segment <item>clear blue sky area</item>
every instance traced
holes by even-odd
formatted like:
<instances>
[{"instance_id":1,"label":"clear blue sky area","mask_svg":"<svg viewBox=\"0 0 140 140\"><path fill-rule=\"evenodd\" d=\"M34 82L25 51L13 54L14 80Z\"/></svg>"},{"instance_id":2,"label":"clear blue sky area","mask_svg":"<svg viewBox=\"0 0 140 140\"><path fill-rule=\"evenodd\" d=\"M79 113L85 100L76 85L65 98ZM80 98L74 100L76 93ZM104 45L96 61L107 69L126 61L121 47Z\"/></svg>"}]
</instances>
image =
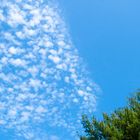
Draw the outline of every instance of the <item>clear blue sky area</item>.
<instances>
[{"instance_id":1,"label":"clear blue sky area","mask_svg":"<svg viewBox=\"0 0 140 140\"><path fill-rule=\"evenodd\" d=\"M60 0L60 4L65 14L65 17L70 29L69 29L75 45L79 50L82 56L88 64L90 70L93 76L93 79L98 83L101 88L103 92L99 99L98 103L97 116L101 116L101 112L106 112L110 113L112 111L116 108L124 106L126 103L126 99L131 93L136 91L140 86L140 31L140 0L69 0Z\"/></svg>"}]
</instances>

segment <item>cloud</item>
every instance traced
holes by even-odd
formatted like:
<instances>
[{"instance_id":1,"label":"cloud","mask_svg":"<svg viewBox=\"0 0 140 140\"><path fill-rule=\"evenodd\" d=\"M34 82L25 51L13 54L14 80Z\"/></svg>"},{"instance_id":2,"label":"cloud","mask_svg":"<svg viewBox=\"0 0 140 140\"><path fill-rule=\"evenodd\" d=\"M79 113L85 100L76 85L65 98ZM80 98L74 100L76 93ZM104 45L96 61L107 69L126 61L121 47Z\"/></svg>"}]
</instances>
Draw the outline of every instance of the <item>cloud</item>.
<instances>
[{"instance_id":1,"label":"cloud","mask_svg":"<svg viewBox=\"0 0 140 140\"><path fill-rule=\"evenodd\" d=\"M20 23L20 24L24 24L25 22L24 16L24 12L20 10L20 8L15 4L11 4L13 5L8 4L9 8L9 13L8 20L7 20L9 24L9 25L14 26Z\"/></svg>"},{"instance_id":2,"label":"cloud","mask_svg":"<svg viewBox=\"0 0 140 140\"><path fill-rule=\"evenodd\" d=\"M0 20L3 21L4 19L3 11L1 9L0 11Z\"/></svg>"},{"instance_id":3,"label":"cloud","mask_svg":"<svg viewBox=\"0 0 140 140\"><path fill-rule=\"evenodd\" d=\"M11 58L10 60L9 58L9 62L13 65L16 66L25 66L26 65L26 61L19 58L15 59Z\"/></svg>"},{"instance_id":4,"label":"cloud","mask_svg":"<svg viewBox=\"0 0 140 140\"><path fill-rule=\"evenodd\" d=\"M8 0L1 3L0 8L0 73L0 117L1 131L13 129L16 135L16 139L23 138L29 140L55 140L62 139L66 136L72 139L76 139L76 130L81 128L80 120L83 113L93 113L96 108L96 91L98 87L89 77L77 49L72 43L71 39L65 24L59 12L59 7L55 7L55 3L50 4L44 0L30 0L26 1L22 0L14 0L12 1Z\"/></svg>"},{"instance_id":5,"label":"cloud","mask_svg":"<svg viewBox=\"0 0 140 140\"><path fill-rule=\"evenodd\" d=\"M56 64L60 62L61 60L59 56L57 56L49 55L48 58L54 62Z\"/></svg>"}]
</instances>

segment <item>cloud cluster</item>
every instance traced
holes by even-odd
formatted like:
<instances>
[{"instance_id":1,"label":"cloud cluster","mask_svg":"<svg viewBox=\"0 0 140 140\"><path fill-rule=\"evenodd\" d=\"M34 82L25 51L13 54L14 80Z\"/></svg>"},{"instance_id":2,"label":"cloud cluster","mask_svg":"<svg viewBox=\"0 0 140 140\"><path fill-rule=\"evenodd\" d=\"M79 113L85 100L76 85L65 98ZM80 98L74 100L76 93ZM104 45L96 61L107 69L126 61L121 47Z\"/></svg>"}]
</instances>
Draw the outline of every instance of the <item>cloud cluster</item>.
<instances>
[{"instance_id":1,"label":"cloud cluster","mask_svg":"<svg viewBox=\"0 0 140 140\"><path fill-rule=\"evenodd\" d=\"M15 131L17 139L20 137L29 140L58 140L64 138L66 134L73 136L78 128L80 128L80 124L81 114L86 113L90 113L94 111L96 107L96 100L95 93L97 89L97 85L89 79L85 68L76 48L73 45L64 22L61 17L59 10L56 6L53 6L44 0L8 0L4 1L1 1L0 10L0 129L10 130L11 129Z\"/></svg>"}]
</instances>

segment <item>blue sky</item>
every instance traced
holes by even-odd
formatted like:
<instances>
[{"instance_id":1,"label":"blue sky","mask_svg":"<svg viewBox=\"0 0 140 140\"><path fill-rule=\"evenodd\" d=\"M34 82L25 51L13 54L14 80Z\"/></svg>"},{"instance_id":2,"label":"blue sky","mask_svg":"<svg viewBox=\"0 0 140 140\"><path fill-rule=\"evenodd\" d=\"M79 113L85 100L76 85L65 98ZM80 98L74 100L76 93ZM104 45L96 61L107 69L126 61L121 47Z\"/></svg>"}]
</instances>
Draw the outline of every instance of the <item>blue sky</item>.
<instances>
[{"instance_id":1,"label":"blue sky","mask_svg":"<svg viewBox=\"0 0 140 140\"><path fill-rule=\"evenodd\" d=\"M97 116L100 117L102 112L106 112L110 113L112 111L116 108L124 106L126 103L126 98L136 91L140 86L140 60L139 56L140 50L140 7L140 1L136 0L76 0L72 0L68 1L64 0L60 0L62 6L65 13L66 21L68 22L73 41L77 48L79 49L80 53L88 64L89 68L94 80L98 83L102 90L102 94L99 99L99 103L97 111Z\"/></svg>"},{"instance_id":2,"label":"blue sky","mask_svg":"<svg viewBox=\"0 0 140 140\"><path fill-rule=\"evenodd\" d=\"M118 0L114 1L110 0L73 0L69 1L63 0L58 1L60 10L56 7L53 1L51 6L44 0L42 4L36 0L28 1L22 1L8 0L1 3L0 8L0 82L0 140L7 140L19 139L28 140L60 140L65 137L67 140L76 138L71 135L75 133L77 128L81 130L80 123L81 114L85 113L89 114L95 111L96 101L98 105L95 114L100 119L102 111L109 113L116 108L126 105L126 98L139 87L140 79L140 60L139 62L140 42L139 38L140 36L140 10L139 8L140 2L135 0ZM103 92L98 94L97 89L93 82L97 83ZM84 64L88 64L88 70L85 70ZM63 11L60 16L58 10ZM98 100L94 96L97 92ZM86 75L89 71L91 76ZM84 62L80 60L83 58ZM8 131L4 133L3 130Z\"/></svg>"}]
</instances>

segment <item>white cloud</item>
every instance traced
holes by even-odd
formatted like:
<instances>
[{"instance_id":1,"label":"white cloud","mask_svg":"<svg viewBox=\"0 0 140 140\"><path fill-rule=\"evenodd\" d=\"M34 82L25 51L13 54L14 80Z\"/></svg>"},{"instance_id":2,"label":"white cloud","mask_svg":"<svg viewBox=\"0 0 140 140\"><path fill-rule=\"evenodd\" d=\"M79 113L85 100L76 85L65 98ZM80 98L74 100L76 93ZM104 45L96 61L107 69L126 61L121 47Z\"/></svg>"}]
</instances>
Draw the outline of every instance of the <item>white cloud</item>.
<instances>
[{"instance_id":1,"label":"white cloud","mask_svg":"<svg viewBox=\"0 0 140 140\"><path fill-rule=\"evenodd\" d=\"M44 107L40 106L36 108L36 112L38 113L42 113L46 112L46 109Z\"/></svg>"},{"instance_id":2,"label":"white cloud","mask_svg":"<svg viewBox=\"0 0 140 140\"><path fill-rule=\"evenodd\" d=\"M57 55L58 52L56 50L52 49L48 51L53 55Z\"/></svg>"},{"instance_id":3,"label":"white cloud","mask_svg":"<svg viewBox=\"0 0 140 140\"><path fill-rule=\"evenodd\" d=\"M28 121L31 114L28 112L22 112L21 115L22 117L20 119L21 122L25 122Z\"/></svg>"},{"instance_id":4,"label":"white cloud","mask_svg":"<svg viewBox=\"0 0 140 140\"><path fill-rule=\"evenodd\" d=\"M0 120L0 124L3 125L7 123L3 120Z\"/></svg>"},{"instance_id":5,"label":"white cloud","mask_svg":"<svg viewBox=\"0 0 140 140\"><path fill-rule=\"evenodd\" d=\"M69 83L70 82L70 78L67 76L64 78L65 82Z\"/></svg>"},{"instance_id":6,"label":"white cloud","mask_svg":"<svg viewBox=\"0 0 140 140\"><path fill-rule=\"evenodd\" d=\"M11 42L13 42L13 45L20 45L19 41L16 40L14 35L10 33L6 32L4 34L5 39Z\"/></svg>"},{"instance_id":7,"label":"white cloud","mask_svg":"<svg viewBox=\"0 0 140 140\"><path fill-rule=\"evenodd\" d=\"M46 49L40 49L39 52L43 57L46 57L47 54Z\"/></svg>"},{"instance_id":8,"label":"white cloud","mask_svg":"<svg viewBox=\"0 0 140 140\"><path fill-rule=\"evenodd\" d=\"M27 36L33 36L37 34L37 30L30 29L25 27L23 30L24 34Z\"/></svg>"},{"instance_id":9,"label":"white cloud","mask_svg":"<svg viewBox=\"0 0 140 140\"><path fill-rule=\"evenodd\" d=\"M24 4L23 7L28 10L30 10L34 8L32 6L28 4Z\"/></svg>"},{"instance_id":10,"label":"white cloud","mask_svg":"<svg viewBox=\"0 0 140 140\"><path fill-rule=\"evenodd\" d=\"M3 21L5 19L3 15L3 11L1 9L0 12L0 21Z\"/></svg>"},{"instance_id":11,"label":"white cloud","mask_svg":"<svg viewBox=\"0 0 140 140\"><path fill-rule=\"evenodd\" d=\"M25 60L17 58L18 59L15 59L11 58L10 60L9 58L9 62L13 65L18 66L26 66L27 62Z\"/></svg>"},{"instance_id":12,"label":"white cloud","mask_svg":"<svg viewBox=\"0 0 140 140\"><path fill-rule=\"evenodd\" d=\"M9 49L9 53L14 54L16 54L17 53L17 49L13 47L10 47Z\"/></svg>"},{"instance_id":13,"label":"white cloud","mask_svg":"<svg viewBox=\"0 0 140 140\"><path fill-rule=\"evenodd\" d=\"M67 65L64 63L59 63L61 64L57 64L56 68L62 70L67 70Z\"/></svg>"},{"instance_id":14,"label":"white cloud","mask_svg":"<svg viewBox=\"0 0 140 140\"><path fill-rule=\"evenodd\" d=\"M46 41L45 44L45 46L49 47L53 47L53 43L49 41Z\"/></svg>"},{"instance_id":15,"label":"white cloud","mask_svg":"<svg viewBox=\"0 0 140 140\"><path fill-rule=\"evenodd\" d=\"M7 64L8 60L8 58L6 57L2 57L1 59L1 63L5 64L3 65Z\"/></svg>"},{"instance_id":16,"label":"white cloud","mask_svg":"<svg viewBox=\"0 0 140 140\"><path fill-rule=\"evenodd\" d=\"M35 87L33 88L37 88L41 86L41 84L40 80L36 79L30 79L30 83L29 81L30 86Z\"/></svg>"},{"instance_id":17,"label":"white cloud","mask_svg":"<svg viewBox=\"0 0 140 140\"><path fill-rule=\"evenodd\" d=\"M27 100L27 98L26 94L19 94L16 98L17 101L24 101L26 98Z\"/></svg>"},{"instance_id":18,"label":"white cloud","mask_svg":"<svg viewBox=\"0 0 140 140\"><path fill-rule=\"evenodd\" d=\"M33 111L34 109L34 107L32 106L26 106L25 108L30 111Z\"/></svg>"},{"instance_id":19,"label":"white cloud","mask_svg":"<svg viewBox=\"0 0 140 140\"><path fill-rule=\"evenodd\" d=\"M8 115L11 117L16 117L17 111L15 110L9 110Z\"/></svg>"},{"instance_id":20,"label":"white cloud","mask_svg":"<svg viewBox=\"0 0 140 140\"><path fill-rule=\"evenodd\" d=\"M74 103L78 103L80 101L76 98L74 98L73 101Z\"/></svg>"},{"instance_id":21,"label":"white cloud","mask_svg":"<svg viewBox=\"0 0 140 140\"><path fill-rule=\"evenodd\" d=\"M71 74L71 78L75 80L77 79L77 77L76 73L72 73L74 74Z\"/></svg>"},{"instance_id":22,"label":"white cloud","mask_svg":"<svg viewBox=\"0 0 140 140\"><path fill-rule=\"evenodd\" d=\"M9 25L14 26L16 23L16 25L19 24L24 24L25 23L24 14L25 13L21 12L19 8L15 5L10 5L9 10L9 17L8 21Z\"/></svg>"},{"instance_id":23,"label":"white cloud","mask_svg":"<svg viewBox=\"0 0 140 140\"><path fill-rule=\"evenodd\" d=\"M58 44L59 46L63 46L62 47L66 45L64 41L59 41Z\"/></svg>"},{"instance_id":24,"label":"white cloud","mask_svg":"<svg viewBox=\"0 0 140 140\"><path fill-rule=\"evenodd\" d=\"M81 96L83 96L85 94L84 91L80 90L78 90L78 94Z\"/></svg>"},{"instance_id":25,"label":"white cloud","mask_svg":"<svg viewBox=\"0 0 140 140\"><path fill-rule=\"evenodd\" d=\"M70 43L71 39L69 38L68 31L63 20L59 14L57 7L50 5L43 0L34 1L36 0L24 1L20 0L12 1L8 0L3 2L3 4L7 10L7 16L1 11L4 10L2 4L0 7L0 17L3 21L0 20L0 24L3 22L10 25L6 30L2 27L0 31L1 36L0 37L1 42L0 45L0 108L0 123L4 129L14 129L23 139L32 140L30 139L38 140L42 140L46 133L48 140L53 139L51 140L63 139L63 136L58 137L57 135L52 136L51 130L55 131L59 128L70 135L74 134L76 129L80 127L80 121L79 121L82 112L89 113L95 109L96 99L93 93L96 91L97 86L93 83L91 81L85 73L84 68L77 52L77 49ZM42 127L42 123L46 130L46 132ZM71 136L73 140L75 137Z\"/></svg>"},{"instance_id":26,"label":"white cloud","mask_svg":"<svg viewBox=\"0 0 140 140\"><path fill-rule=\"evenodd\" d=\"M34 26L39 24L42 18L41 13L39 9L34 9L30 11L30 14L34 15L33 16L33 17L29 22L28 24L31 26Z\"/></svg>"},{"instance_id":27,"label":"white cloud","mask_svg":"<svg viewBox=\"0 0 140 140\"><path fill-rule=\"evenodd\" d=\"M36 76L37 75L39 70L38 69L38 68L34 66L29 68L28 67L28 71L31 75Z\"/></svg>"},{"instance_id":28,"label":"white cloud","mask_svg":"<svg viewBox=\"0 0 140 140\"><path fill-rule=\"evenodd\" d=\"M14 37L11 33L5 32L4 35L7 40L14 40Z\"/></svg>"},{"instance_id":29,"label":"white cloud","mask_svg":"<svg viewBox=\"0 0 140 140\"><path fill-rule=\"evenodd\" d=\"M18 32L16 32L17 37L21 39L24 39L25 37L24 33L20 31Z\"/></svg>"},{"instance_id":30,"label":"white cloud","mask_svg":"<svg viewBox=\"0 0 140 140\"><path fill-rule=\"evenodd\" d=\"M53 62L57 64L58 63L59 63L61 59L59 58L61 57L50 55L49 54L48 58L53 61Z\"/></svg>"}]
</instances>

